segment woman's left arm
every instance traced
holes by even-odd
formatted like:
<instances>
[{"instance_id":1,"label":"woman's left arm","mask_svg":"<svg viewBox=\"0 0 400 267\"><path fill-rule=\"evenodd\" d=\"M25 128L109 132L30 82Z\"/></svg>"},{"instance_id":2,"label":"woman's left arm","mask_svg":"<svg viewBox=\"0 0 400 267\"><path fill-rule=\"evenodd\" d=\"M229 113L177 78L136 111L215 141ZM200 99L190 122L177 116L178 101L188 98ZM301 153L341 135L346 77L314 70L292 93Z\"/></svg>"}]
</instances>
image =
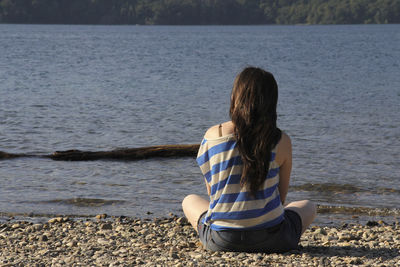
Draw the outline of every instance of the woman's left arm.
<instances>
[{"instance_id":1,"label":"woman's left arm","mask_svg":"<svg viewBox=\"0 0 400 267\"><path fill-rule=\"evenodd\" d=\"M282 139L280 143L279 149L280 153L279 157L281 161L280 169L279 174L280 178L278 187L282 204L286 203L285 202L288 191L289 185L292 166L292 147L290 137L284 133L282 133Z\"/></svg>"}]
</instances>

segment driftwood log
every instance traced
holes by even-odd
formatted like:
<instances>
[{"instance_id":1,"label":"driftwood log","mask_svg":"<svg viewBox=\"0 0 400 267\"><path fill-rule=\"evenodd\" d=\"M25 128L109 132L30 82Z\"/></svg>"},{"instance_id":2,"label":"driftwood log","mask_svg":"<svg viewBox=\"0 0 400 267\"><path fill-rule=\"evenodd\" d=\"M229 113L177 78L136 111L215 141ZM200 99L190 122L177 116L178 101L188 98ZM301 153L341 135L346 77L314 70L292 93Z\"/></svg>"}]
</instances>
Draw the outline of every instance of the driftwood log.
<instances>
[{"instance_id":1,"label":"driftwood log","mask_svg":"<svg viewBox=\"0 0 400 267\"><path fill-rule=\"evenodd\" d=\"M25 154L19 154L9 153L1 151L0 152L0 160L9 159L11 159L23 157L35 157L35 155Z\"/></svg>"},{"instance_id":2,"label":"driftwood log","mask_svg":"<svg viewBox=\"0 0 400 267\"><path fill-rule=\"evenodd\" d=\"M52 160L82 161L103 159L124 160L133 160L144 159L154 157L180 157L195 156L200 145L162 145L160 146L156 146L136 148L126 149L121 149L110 151L103 151L95 152L74 150L62 151L58 151L49 156Z\"/></svg>"},{"instance_id":3,"label":"driftwood log","mask_svg":"<svg viewBox=\"0 0 400 267\"><path fill-rule=\"evenodd\" d=\"M20 157L33 157L48 158L61 161L79 161L102 160L137 160L155 157L195 157L197 153L199 146L198 144L189 144L187 145L165 145L145 147L135 148L120 149L109 151L99 151L95 152L89 151L72 150L62 151L57 151L50 155L41 155L19 154L14 154L0 151L0 160L17 158Z\"/></svg>"}]
</instances>

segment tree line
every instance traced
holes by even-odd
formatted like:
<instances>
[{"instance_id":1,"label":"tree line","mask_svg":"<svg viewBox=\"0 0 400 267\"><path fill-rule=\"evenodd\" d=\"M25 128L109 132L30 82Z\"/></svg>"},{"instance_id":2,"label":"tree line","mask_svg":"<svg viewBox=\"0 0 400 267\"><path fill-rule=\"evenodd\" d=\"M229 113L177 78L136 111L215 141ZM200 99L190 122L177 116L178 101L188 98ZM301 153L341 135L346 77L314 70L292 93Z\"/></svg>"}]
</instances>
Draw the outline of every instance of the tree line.
<instances>
[{"instance_id":1,"label":"tree line","mask_svg":"<svg viewBox=\"0 0 400 267\"><path fill-rule=\"evenodd\" d=\"M0 0L0 23L26 23L49 24L130 24L153 25L224 25L269 24L367 24L400 23L400 0Z\"/></svg>"}]
</instances>

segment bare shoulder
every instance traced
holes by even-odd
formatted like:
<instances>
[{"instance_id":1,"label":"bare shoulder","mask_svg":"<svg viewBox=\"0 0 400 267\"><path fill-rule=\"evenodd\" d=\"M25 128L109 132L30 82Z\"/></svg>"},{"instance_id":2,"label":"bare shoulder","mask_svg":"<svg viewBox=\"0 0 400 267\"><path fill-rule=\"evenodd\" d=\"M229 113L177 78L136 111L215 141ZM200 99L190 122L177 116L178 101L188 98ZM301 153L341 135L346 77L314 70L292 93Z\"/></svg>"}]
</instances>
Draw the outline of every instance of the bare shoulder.
<instances>
[{"instance_id":1,"label":"bare shoulder","mask_svg":"<svg viewBox=\"0 0 400 267\"><path fill-rule=\"evenodd\" d=\"M204 137L207 139L211 139L220 137L231 134L234 132L234 127L231 121L230 121L215 125L209 128L206 132Z\"/></svg>"},{"instance_id":2,"label":"bare shoulder","mask_svg":"<svg viewBox=\"0 0 400 267\"><path fill-rule=\"evenodd\" d=\"M206 132L204 136L206 138L211 139L209 138L214 138L218 137L219 131L219 125L215 125L211 127L206 131Z\"/></svg>"},{"instance_id":3,"label":"bare shoulder","mask_svg":"<svg viewBox=\"0 0 400 267\"><path fill-rule=\"evenodd\" d=\"M284 147L291 147L291 140L289 136L290 135L288 135L284 132L282 130L282 133L281 140L280 140L278 145L280 145Z\"/></svg>"},{"instance_id":4,"label":"bare shoulder","mask_svg":"<svg viewBox=\"0 0 400 267\"><path fill-rule=\"evenodd\" d=\"M280 165L290 158L291 160L292 152L292 146L290 137L286 133L282 131L282 135L280 140L277 146L276 156L276 160L278 163Z\"/></svg>"}]
</instances>

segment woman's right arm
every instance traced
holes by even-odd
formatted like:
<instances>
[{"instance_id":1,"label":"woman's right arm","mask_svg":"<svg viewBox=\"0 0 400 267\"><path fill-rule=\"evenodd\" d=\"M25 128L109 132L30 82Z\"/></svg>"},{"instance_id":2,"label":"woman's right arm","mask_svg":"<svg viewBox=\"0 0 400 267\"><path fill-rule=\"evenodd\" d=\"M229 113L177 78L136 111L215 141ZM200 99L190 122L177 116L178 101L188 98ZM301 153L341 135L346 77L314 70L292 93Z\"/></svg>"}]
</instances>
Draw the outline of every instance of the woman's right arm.
<instances>
[{"instance_id":1,"label":"woman's right arm","mask_svg":"<svg viewBox=\"0 0 400 267\"><path fill-rule=\"evenodd\" d=\"M289 185L292 166L292 148L291 141L289 136L283 132L282 133L282 138L279 144L278 149L278 156L277 160L280 165L280 169L279 174L280 178L278 187L282 204L286 203L285 202L288 191Z\"/></svg>"}]
</instances>

